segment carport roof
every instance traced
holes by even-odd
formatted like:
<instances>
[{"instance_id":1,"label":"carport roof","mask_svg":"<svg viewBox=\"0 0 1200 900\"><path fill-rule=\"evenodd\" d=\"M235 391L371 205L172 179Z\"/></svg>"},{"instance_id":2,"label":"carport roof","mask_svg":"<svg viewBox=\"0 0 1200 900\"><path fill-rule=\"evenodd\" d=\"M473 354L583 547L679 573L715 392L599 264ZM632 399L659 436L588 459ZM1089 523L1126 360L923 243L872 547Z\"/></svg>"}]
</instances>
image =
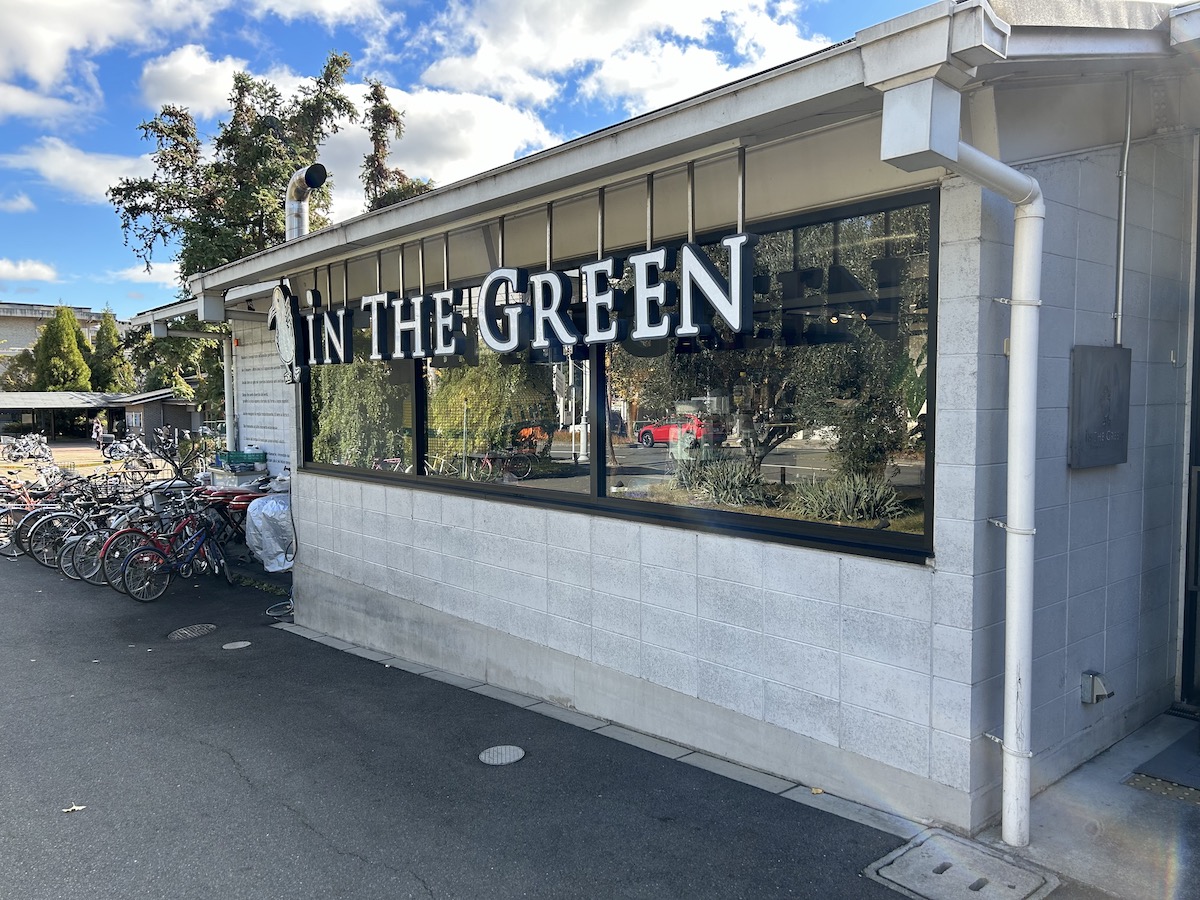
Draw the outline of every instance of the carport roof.
<instances>
[{"instance_id":1,"label":"carport roof","mask_svg":"<svg viewBox=\"0 0 1200 900\"><path fill-rule=\"evenodd\" d=\"M21 392L0 392L0 410L61 409L100 409L112 406L124 405L128 395L120 393L65 391Z\"/></svg>"}]
</instances>

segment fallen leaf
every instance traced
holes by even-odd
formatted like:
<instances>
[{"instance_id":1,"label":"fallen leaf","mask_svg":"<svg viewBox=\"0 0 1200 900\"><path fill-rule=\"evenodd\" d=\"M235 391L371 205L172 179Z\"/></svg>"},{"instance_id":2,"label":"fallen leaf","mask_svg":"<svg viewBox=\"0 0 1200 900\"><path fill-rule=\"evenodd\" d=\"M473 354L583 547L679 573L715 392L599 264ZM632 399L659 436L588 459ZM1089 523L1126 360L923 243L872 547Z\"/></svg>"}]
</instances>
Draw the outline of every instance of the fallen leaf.
<instances>
[{"instance_id":1,"label":"fallen leaf","mask_svg":"<svg viewBox=\"0 0 1200 900\"><path fill-rule=\"evenodd\" d=\"M824 793L823 789L816 787L811 788L811 793L814 795L819 795Z\"/></svg>"},{"instance_id":2,"label":"fallen leaf","mask_svg":"<svg viewBox=\"0 0 1200 900\"><path fill-rule=\"evenodd\" d=\"M67 808L62 809L62 813L72 813L86 809L86 806L77 805L73 802L71 806Z\"/></svg>"}]
</instances>

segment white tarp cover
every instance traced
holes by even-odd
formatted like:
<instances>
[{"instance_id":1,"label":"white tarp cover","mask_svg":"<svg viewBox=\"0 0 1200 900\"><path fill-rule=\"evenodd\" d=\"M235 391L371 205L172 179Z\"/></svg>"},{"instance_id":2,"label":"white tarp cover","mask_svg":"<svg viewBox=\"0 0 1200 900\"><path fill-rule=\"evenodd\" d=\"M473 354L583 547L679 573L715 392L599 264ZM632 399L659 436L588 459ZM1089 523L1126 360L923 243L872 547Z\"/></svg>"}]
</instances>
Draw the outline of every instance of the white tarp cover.
<instances>
[{"instance_id":1,"label":"white tarp cover","mask_svg":"<svg viewBox=\"0 0 1200 900\"><path fill-rule=\"evenodd\" d=\"M247 545L268 572L290 571L295 551L295 539L291 517L289 493L276 493L253 500L248 506L245 527Z\"/></svg>"}]
</instances>

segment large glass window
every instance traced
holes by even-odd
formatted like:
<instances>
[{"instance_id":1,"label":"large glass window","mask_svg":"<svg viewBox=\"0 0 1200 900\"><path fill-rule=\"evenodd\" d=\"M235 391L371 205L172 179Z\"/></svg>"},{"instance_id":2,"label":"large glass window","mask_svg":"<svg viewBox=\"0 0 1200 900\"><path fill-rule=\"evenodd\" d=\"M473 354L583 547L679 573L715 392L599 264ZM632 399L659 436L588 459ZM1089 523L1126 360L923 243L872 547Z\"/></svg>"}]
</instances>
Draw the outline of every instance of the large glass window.
<instances>
[{"instance_id":1,"label":"large glass window","mask_svg":"<svg viewBox=\"0 0 1200 900\"><path fill-rule=\"evenodd\" d=\"M746 226L759 239L753 251L753 327L735 335L718 316L699 337L493 353L478 337L480 268L490 259L543 271L534 254L560 242L546 237L547 208L450 234L445 271L442 238L425 239L424 292L455 286L468 347L460 357L372 361L366 313L357 313L353 363L313 366L307 391L307 461L463 491L481 491L664 521L855 546L928 550L931 509L926 452L931 441L931 248L937 243L929 195ZM596 202L556 203L549 221L572 254L585 249ZM419 256L411 242L379 255L380 290L404 289L412 297ZM582 331L585 306L576 256L572 262L554 261L571 285L570 315ZM728 253L719 242L733 227L722 225L697 241L718 271L728 268ZM621 232L631 253L646 245L609 218L601 219L606 247ZM528 304L528 298L505 287L498 306ZM605 199L608 214L625 209L617 188ZM656 243L679 243L678 228L670 227Z\"/></svg>"},{"instance_id":2,"label":"large glass window","mask_svg":"<svg viewBox=\"0 0 1200 900\"><path fill-rule=\"evenodd\" d=\"M426 367L426 475L575 493L589 492L591 467L586 450L586 412L582 402L587 381L586 361L573 360L561 347L549 352L529 350L505 354L494 353L478 339L478 289L464 290L460 308L470 349L462 357ZM513 291L502 298L501 307L526 304L527 298ZM576 353L583 359L582 347Z\"/></svg>"},{"instance_id":3,"label":"large glass window","mask_svg":"<svg viewBox=\"0 0 1200 900\"><path fill-rule=\"evenodd\" d=\"M927 203L784 228L756 229L754 333L733 334L717 320L709 337L612 346L608 351L608 413L614 430L606 480L610 497L923 534L925 526L925 445L930 217ZM721 253L709 253L718 268L725 264Z\"/></svg>"},{"instance_id":4,"label":"large glass window","mask_svg":"<svg viewBox=\"0 0 1200 900\"><path fill-rule=\"evenodd\" d=\"M315 366L311 369L309 390L310 402L309 432L311 444L309 461L370 471L411 472L415 461L414 433L415 365L411 360L374 361L370 359L370 332L363 327L354 332L354 360L348 364Z\"/></svg>"}]
</instances>

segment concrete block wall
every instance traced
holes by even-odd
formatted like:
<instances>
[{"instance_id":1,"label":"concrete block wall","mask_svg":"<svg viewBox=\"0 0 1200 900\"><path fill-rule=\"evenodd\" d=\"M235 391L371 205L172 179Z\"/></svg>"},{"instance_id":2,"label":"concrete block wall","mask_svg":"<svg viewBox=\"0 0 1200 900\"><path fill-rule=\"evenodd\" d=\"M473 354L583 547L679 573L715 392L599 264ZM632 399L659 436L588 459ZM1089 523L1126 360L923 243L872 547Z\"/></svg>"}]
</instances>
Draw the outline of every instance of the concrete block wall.
<instances>
[{"instance_id":1,"label":"concrete block wall","mask_svg":"<svg viewBox=\"0 0 1200 900\"><path fill-rule=\"evenodd\" d=\"M1168 706L1174 692L1185 457L1186 357L1190 327L1191 206L1178 198L1194 195L1191 137L1167 137L1136 144L1131 155L1123 342L1133 358L1129 461L1123 465L1073 471L1067 467L1071 348L1078 345L1113 346L1118 155L1115 149L1049 160L1026 167L1041 185L1047 201L1040 340L1033 697L1034 787L1052 782ZM1008 330L1008 309L989 298L1007 295L1011 262L1012 209L956 178L945 186L939 343L937 476L938 530L935 534L939 575L953 565L974 575L971 585L960 585L960 610L971 609L970 702L975 789L999 783L999 759L983 734L1000 732L1003 713L1003 532L986 526L986 517L1004 515L1007 364L1001 353ZM1104 672L1117 696L1098 705L1080 703L1080 676L1085 668ZM955 530L974 530L969 556L951 559L942 516L953 517ZM978 266L977 310L958 305L958 293L971 300L971 265ZM977 211L980 217L974 239L969 226ZM954 247L961 222L964 248Z\"/></svg>"},{"instance_id":2,"label":"concrete block wall","mask_svg":"<svg viewBox=\"0 0 1200 900\"><path fill-rule=\"evenodd\" d=\"M1077 345L1113 346L1119 154L1116 148L1038 165L1052 188L1047 193L1056 218L1043 281L1045 375L1041 381L1042 411L1038 453L1044 463L1038 543L1042 576L1035 615L1034 750L1046 754L1050 778L1073 765L1074 747L1093 752L1166 707L1173 697L1176 669L1175 613L1178 609L1186 446L1187 355L1189 344L1192 204L1183 199L1194 196L1192 137L1164 137L1135 144L1130 155L1122 344L1133 352L1128 463L1075 471L1066 468L1070 348ZM1080 703L1080 675L1087 668L1105 673L1115 697L1093 706Z\"/></svg>"},{"instance_id":3,"label":"concrete block wall","mask_svg":"<svg viewBox=\"0 0 1200 900\"><path fill-rule=\"evenodd\" d=\"M238 426L238 450L243 450L252 443L268 453L268 470L278 475L285 465L295 469L297 392L295 386L284 382L284 372L277 353L273 335L264 324L236 321L232 323L238 344L234 349Z\"/></svg>"}]
</instances>

